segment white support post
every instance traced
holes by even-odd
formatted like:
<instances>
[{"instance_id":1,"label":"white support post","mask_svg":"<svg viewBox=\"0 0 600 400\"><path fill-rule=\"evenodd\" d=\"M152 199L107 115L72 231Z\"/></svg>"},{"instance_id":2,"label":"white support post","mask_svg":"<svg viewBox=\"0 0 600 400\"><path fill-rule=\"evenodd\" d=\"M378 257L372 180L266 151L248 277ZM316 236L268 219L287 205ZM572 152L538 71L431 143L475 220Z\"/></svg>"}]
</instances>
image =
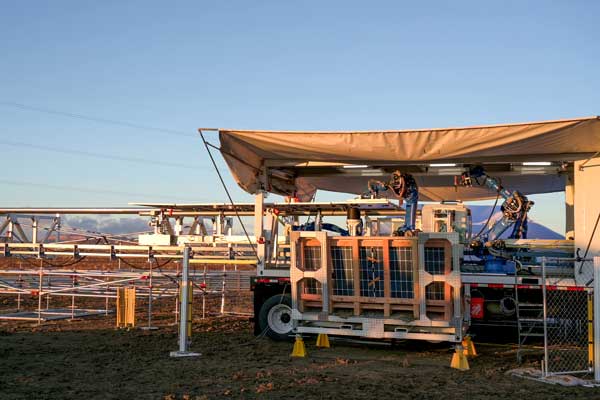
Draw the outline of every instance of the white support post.
<instances>
[{"instance_id":1,"label":"white support post","mask_svg":"<svg viewBox=\"0 0 600 400\"><path fill-rule=\"evenodd\" d=\"M233 218L229 217L226 217L224 221L224 234L227 236L231 236L233 233Z\"/></svg>"},{"instance_id":2,"label":"white support post","mask_svg":"<svg viewBox=\"0 0 600 400\"><path fill-rule=\"evenodd\" d=\"M199 356L202 354L198 353L190 352L188 348L189 346L187 335L188 312L190 311L188 306L189 292L189 270L190 248L189 246L185 246L183 254L182 267L182 272L180 284L181 295L180 296L180 311L179 342L179 350L170 353L170 357L188 357Z\"/></svg>"},{"instance_id":3,"label":"white support post","mask_svg":"<svg viewBox=\"0 0 600 400\"><path fill-rule=\"evenodd\" d=\"M264 231L265 239L266 243L265 250L265 263L272 263L273 247L273 240L275 239L274 234L276 228L277 220L274 214L267 210L266 215L266 219L263 231Z\"/></svg>"},{"instance_id":4,"label":"white support post","mask_svg":"<svg viewBox=\"0 0 600 400\"><path fill-rule=\"evenodd\" d=\"M575 214L574 206L575 192L574 179L574 175L572 172L566 175L565 196L565 238L570 239L574 238L574 230L575 222L574 224Z\"/></svg>"},{"instance_id":5,"label":"white support post","mask_svg":"<svg viewBox=\"0 0 600 400\"><path fill-rule=\"evenodd\" d=\"M223 316L225 313L225 303L226 283L226 276L227 272L226 269L226 265L223 265L223 274L222 279L223 277L222 284L221 299L220 314Z\"/></svg>"},{"instance_id":6,"label":"white support post","mask_svg":"<svg viewBox=\"0 0 600 400\"><path fill-rule=\"evenodd\" d=\"M7 234L7 238L8 238L10 242L14 237L13 231L14 225L12 218L8 224Z\"/></svg>"},{"instance_id":7,"label":"white support post","mask_svg":"<svg viewBox=\"0 0 600 400\"><path fill-rule=\"evenodd\" d=\"M279 248L278 246L279 226L279 218L275 215L271 215L273 216L269 219L273 222L271 224L269 238L270 244L268 248L269 254L268 260L271 263L277 264L277 260Z\"/></svg>"},{"instance_id":8,"label":"white support post","mask_svg":"<svg viewBox=\"0 0 600 400\"><path fill-rule=\"evenodd\" d=\"M600 256L596 256L594 259L594 272L593 295L593 350L594 354L593 357L594 379L600 382Z\"/></svg>"},{"instance_id":9,"label":"white support post","mask_svg":"<svg viewBox=\"0 0 600 400\"><path fill-rule=\"evenodd\" d=\"M264 222L263 218L264 212L264 193L260 192L255 195L255 208L254 212L255 216L254 227L254 234L256 239L257 263L257 269L258 275L262 275L264 272L265 264L266 244L264 236Z\"/></svg>"},{"instance_id":10,"label":"white support post","mask_svg":"<svg viewBox=\"0 0 600 400\"><path fill-rule=\"evenodd\" d=\"M56 214L56 241L57 243L61 241L60 235L61 227L61 219L60 214Z\"/></svg>"},{"instance_id":11,"label":"white support post","mask_svg":"<svg viewBox=\"0 0 600 400\"><path fill-rule=\"evenodd\" d=\"M598 183L600 180L600 168L592 166L600 163L600 156L587 161L581 160L575 162L574 169L574 249L581 249L583 258L592 258L595 256L600 256L600 231L597 231L596 221L600 211L600 203L598 199L600 196L600 187ZM587 286L593 275L592 271L593 267L591 261L575 262L575 280L578 285Z\"/></svg>"},{"instance_id":12,"label":"white support post","mask_svg":"<svg viewBox=\"0 0 600 400\"><path fill-rule=\"evenodd\" d=\"M174 231L176 236L180 236L182 234L183 230L183 225L184 217L180 216L175 219L175 226Z\"/></svg>"},{"instance_id":13,"label":"white support post","mask_svg":"<svg viewBox=\"0 0 600 400\"><path fill-rule=\"evenodd\" d=\"M32 222L32 243L37 243L38 229L38 220L35 216L31 218Z\"/></svg>"},{"instance_id":14,"label":"white support post","mask_svg":"<svg viewBox=\"0 0 600 400\"><path fill-rule=\"evenodd\" d=\"M216 231L213 233L217 236L222 236L224 231L225 216L222 212L220 215L215 217L215 225Z\"/></svg>"},{"instance_id":15,"label":"white support post","mask_svg":"<svg viewBox=\"0 0 600 400\"><path fill-rule=\"evenodd\" d=\"M322 214L320 208L317 212L315 219L315 223L314 230L317 231L321 231L322 229Z\"/></svg>"},{"instance_id":16,"label":"white support post","mask_svg":"<svg viewBox=\"0 0 600 400\"><path fill-rule=\"evenodd\" d=\"M40 259L40 266L38 280L39 278L38 295L38 306L37 315L38 319L37 321L38 325L41 325L41 306L42 302L43 284L43 259Z\"/></svg>"}]
</instances>

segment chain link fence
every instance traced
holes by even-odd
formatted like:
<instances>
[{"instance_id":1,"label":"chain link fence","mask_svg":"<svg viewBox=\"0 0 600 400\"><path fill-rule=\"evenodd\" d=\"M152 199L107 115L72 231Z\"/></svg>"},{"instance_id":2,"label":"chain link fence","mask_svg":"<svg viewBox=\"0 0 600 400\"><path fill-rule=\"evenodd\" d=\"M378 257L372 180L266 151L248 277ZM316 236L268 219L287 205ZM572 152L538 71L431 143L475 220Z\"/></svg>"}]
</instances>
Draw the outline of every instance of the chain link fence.
<instances>
[{"instance_id":1,"label":"chain link fence","mask_svg":"<svg viewBox=\"0 0 600 400\"><path fill-rule=\"evenodd\" d=\"M563 374L588 373L592 371L592 315L593 292L587 288L580 286L573 286L565 287L543 284L544 310L544 350L545 354L544 365L544 376Z\"/></svg>"}]
</instances>

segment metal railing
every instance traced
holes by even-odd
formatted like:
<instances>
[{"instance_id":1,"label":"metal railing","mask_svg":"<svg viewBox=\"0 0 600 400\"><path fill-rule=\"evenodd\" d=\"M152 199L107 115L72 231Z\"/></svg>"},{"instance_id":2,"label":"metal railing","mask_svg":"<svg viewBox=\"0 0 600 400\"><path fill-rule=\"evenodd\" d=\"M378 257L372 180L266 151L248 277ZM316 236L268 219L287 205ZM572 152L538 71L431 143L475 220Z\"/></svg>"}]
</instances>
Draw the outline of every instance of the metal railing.
<instances>
[{"instance_id":1,"label":"metal railing","mask_svg":"<svg viewBox=\"0 0 600 400\"><path fill-rule=\"evenodd\" d=\"M71 300L69 307L61 311L65 318L75 318L81 315L80 307L103 302L104 310L93 310L107 314L111 311L119 288L136 286L136 297L146 302L148 307L148 318L152 313L152 302L163 299L176 298L179 292L179 282L181 275L181 262L175 260L161 265L161 269L157 269L154 263L129 261L127 265L117 265L117 261L99 260L85 260L78 264L76 269L59 268L44 264L43 260L31 258L26 261L18 258L0 258L0 295L15 299L14 308L3 310L0 319L44 322L45 320L58 318L52 311L51 304L64 306L64 300ZM201 263L190 264L189 278L194 287L195 298L202 306L198 310L196 315L200 316L232 314L250 315L251 307L250 277L255 275L255 267L250 265L236 265L229 259L225 265L215 265L218 259L210 259L211 263L207 264ZM31 300L37 300L37 308L27 310L27 304L31 309ZM37 269L32 263L34 262L40 265Z\"/></svg>"}]
</instances>

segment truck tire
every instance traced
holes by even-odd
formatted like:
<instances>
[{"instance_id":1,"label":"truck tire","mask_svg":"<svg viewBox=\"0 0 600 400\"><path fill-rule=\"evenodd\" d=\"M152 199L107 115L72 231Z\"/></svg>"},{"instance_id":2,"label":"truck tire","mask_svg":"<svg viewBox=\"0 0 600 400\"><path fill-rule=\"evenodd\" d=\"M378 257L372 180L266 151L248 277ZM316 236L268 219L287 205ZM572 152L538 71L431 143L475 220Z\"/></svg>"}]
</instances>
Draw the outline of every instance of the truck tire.
<instances>
[{"instance_id":1,"label":"truck tire","mask_svg":"<svg viewBox=\"0 0 600 400\"><path fill-rule=\"evenodd\" d=\"M287 295L278 294L267 299L261 307L258 320L259 324L260 332L272 339L276 341L283 341L290 340L290 335L293 327L292 324L292 316L291 297Z\"/></svg>"}]
</instances>

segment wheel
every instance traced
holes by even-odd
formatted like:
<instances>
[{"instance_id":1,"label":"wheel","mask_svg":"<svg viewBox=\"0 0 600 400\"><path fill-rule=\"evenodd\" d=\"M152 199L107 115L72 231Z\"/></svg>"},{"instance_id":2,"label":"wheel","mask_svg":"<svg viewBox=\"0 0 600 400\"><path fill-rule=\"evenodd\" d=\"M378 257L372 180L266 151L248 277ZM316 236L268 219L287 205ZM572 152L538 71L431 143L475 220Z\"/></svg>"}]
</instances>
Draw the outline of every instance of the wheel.
<instances>
[{"instance_id":1,"label":"wheel","mask_svg":"<svg viewBox=\"0 0 600 400\"><path fill-rule=\"evenodd\" d=\"M277 341L282 341L289 340L292 329L292 318L291 297L288 295L283 295L279 294L271 297L264 302L259 313L259 323L260 331L263 332L270 338Z\"/></svg>"}]
</instances>

